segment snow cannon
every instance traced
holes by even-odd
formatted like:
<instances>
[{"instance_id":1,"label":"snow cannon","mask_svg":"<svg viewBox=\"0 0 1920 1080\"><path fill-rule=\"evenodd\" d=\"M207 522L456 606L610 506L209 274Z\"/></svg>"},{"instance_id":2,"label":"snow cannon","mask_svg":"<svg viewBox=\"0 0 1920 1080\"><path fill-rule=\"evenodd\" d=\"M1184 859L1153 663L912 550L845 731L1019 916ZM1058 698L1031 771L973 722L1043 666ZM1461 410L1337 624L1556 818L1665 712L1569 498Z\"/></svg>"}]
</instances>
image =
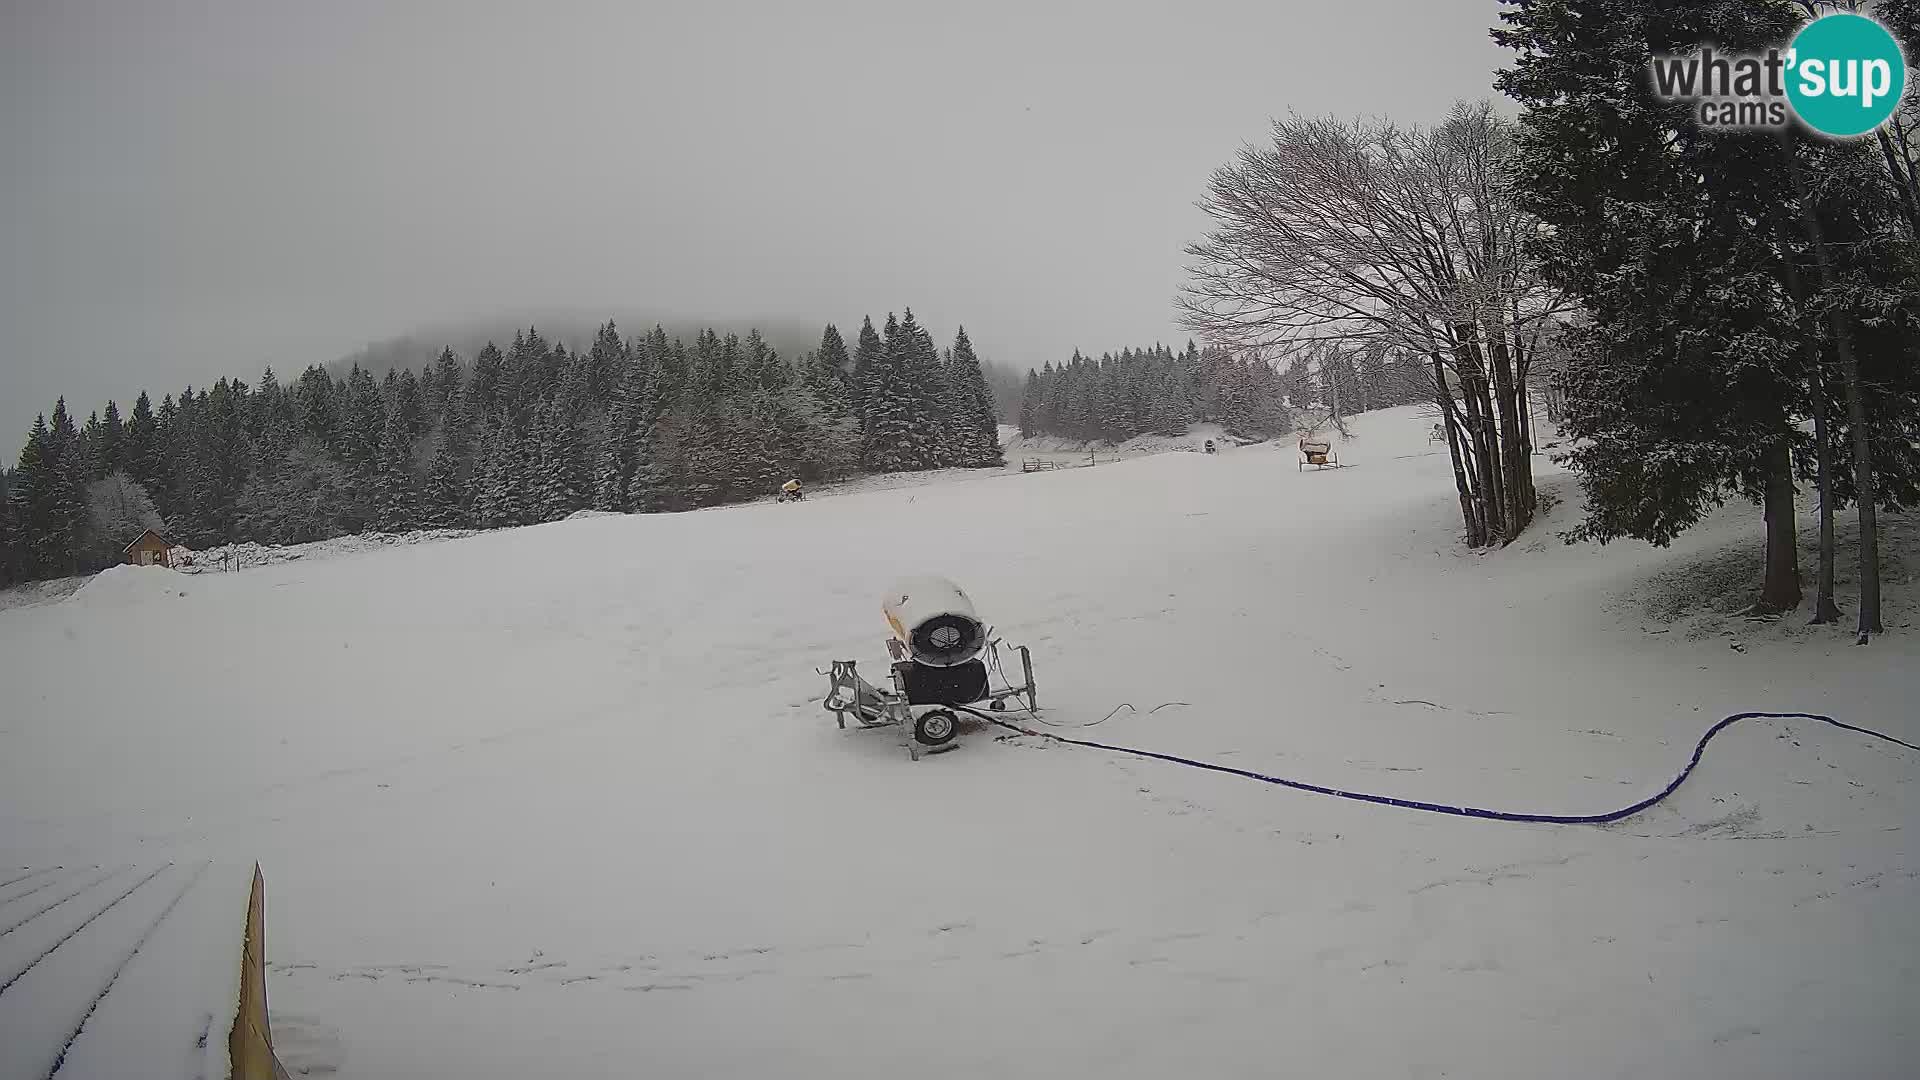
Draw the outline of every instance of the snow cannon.
<instances>
[{"instance_id":1,"label":"snow cannon","mask_svg":"<svg viewBox=\"0 0 1920 1080\"><path fill-rule=\"evenodd\" d=\"M974 660L987 646L987 628L975 613L972 603L959 587L947 579L928 576L901 581L883 598L882 609L895 638L889 647L896 660L910 657L913 662L936 668L952 668Z\"/></svg>"},{"instance_id":2,"label":"snow cannon","mask_svg":"<svg viewBox=\"0 0 1920 1080\"><path fill-rule=\"evenodd\" d=\"M860 677L853 660L837 660L831 664L829 691L822 703L845 730L849 716L863 728L894 726L912 731L908 749L916 761L924 748L947 749L959 731L959 712L982 702L992 711L1004 711L1007 699L1023 700L1028 712L1037 708L1030 650L1018 646L1023 682L1013 686L1002 669L998 638L979 616L964 591L947 579L926 575L901 581L883 597L881 607L892 634L886 643L892 661L890 690L876 687Z\"/></svg>"}]
</instances>

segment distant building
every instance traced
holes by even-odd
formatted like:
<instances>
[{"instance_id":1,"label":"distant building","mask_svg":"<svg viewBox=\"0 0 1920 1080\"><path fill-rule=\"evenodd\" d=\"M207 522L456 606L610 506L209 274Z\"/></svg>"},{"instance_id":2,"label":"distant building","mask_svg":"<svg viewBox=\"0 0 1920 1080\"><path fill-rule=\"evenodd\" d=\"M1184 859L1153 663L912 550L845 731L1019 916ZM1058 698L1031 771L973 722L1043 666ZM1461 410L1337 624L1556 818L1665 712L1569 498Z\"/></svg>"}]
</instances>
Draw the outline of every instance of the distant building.
<instances>
[{"instance_id":1,"label":"distant building","mask_svg":"<svg viewBox=\"0 0 1920 1080\"><path fill-rule=\"evenodd\" d=\"M170 542L153 529L147 529L136 539L123 549L123 559L125 563L133 565L148 565L171 566L169 553L172 546Z\"/></svg>"}]
</instances>

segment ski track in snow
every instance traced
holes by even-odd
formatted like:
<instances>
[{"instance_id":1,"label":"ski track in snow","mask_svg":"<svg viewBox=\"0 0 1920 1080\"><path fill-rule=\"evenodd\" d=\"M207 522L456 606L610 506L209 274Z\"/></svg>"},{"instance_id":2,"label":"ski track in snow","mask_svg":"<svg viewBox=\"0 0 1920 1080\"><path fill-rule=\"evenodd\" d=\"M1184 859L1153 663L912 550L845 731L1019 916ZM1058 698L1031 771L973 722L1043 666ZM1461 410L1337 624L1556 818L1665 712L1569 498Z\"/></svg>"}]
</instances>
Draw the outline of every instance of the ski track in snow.
<instances>
[{"instance_id":1,"label":"ski track in snow","mask_svg":"<svg viewBox=\"0 0 1920 1080\"><path fill-rule=\"evenodd\" d=\"M654 517L604 517L185 578L162 570L115 570L63 601L0 611L0 924L51 941L95 909L42 909L69 894L97 905L158 865L258 859L266 872L270 993L281 1054L298 1076L1268 1076L1284 1071L1345 1076L1899 1076L1920 1060L1920 942L1914 756L1814 724L1745 725L1714 743L1695 778L1659 808L1604 828L1468 822L1320 798L1150 761L1043 743L965 720L958 750L911 763L896 731L839 731L818 704L829 659L883 668L878 596L894 577L927 570L955 577L1009 642L1033 644L1044 719L1098 738L1346 788L1516 810L1591 812L1625 804L1666 782L1707 724L1741 708L1813 710L1915 739L1913 589L1890 581L1890 636L1858 650L1840 633L1740 631L1744 644L1646 631L1630 601L1647 581L1756 533L1757 513L1732 507L1666 550L1531 543L1479 555L1458 549L1447 462L1413 409L1362 416L1340 456L1365 468L1297 474L1290 445L1237 447L1027 475L944 474L823 490L807 502ZM1535 540L1571 522L1568 479L1537 459L1560 503Z\"/></svg>"}]
</instances>

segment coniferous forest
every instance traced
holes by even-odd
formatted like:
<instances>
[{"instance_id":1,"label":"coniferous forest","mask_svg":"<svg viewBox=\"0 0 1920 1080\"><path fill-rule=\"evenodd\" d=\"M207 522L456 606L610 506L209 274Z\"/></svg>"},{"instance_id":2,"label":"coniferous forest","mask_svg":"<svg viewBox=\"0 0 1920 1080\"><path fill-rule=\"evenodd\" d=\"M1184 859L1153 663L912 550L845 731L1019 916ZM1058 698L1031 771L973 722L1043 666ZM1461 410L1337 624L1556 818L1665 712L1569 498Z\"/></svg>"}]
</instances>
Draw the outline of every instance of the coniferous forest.
<instances>
[{"instance_id":1,"label":"coniferous forest","mask_svg":"<svg viewBox=\"0 0 1920 1080\"><path fill-rule=\"evenodd\" d=\"M1023 435L1051 435L1084 440L1123 441L1143 434L1182 435L1192 423L1219 423L1230 435L1257 440L1279 437L1293 429L1289 403L1311 420L1309 404L1336 413L1361 412L1427 400L1429 378L1418 362L1399 361L1380 348L1355 351L1326 350L1311 361L1298 354L1281 370L1257 357L1239 358L1225 348L1197 348L1191 341L1180 354L1161 344L1088 359L1077 352L1067 363L1028 373L1017 419Z\"/></svg>"},{"instance_id":2,"label":"coniferous forest","mask_svg":"<svg viewBox=\"0 0 1920 1080\"><path fill-rule=\"evenodd\" d=\"M964 328L941 350L908 310L877 329L866 319L850 345L835 326L827 326L816 348L789 362L753 332L744 337L705 330L690 343L653 331L627 338L609 321L587 349L572 351L529 328L503 349L490 343L469 359L447 350L420 370L392 369L381 381L357 364L342 378L314 365L286 384L269 368L252 384L234 377L154 399L143 390L126 412L113 400L81 421L63 399L37 420L13 470L0 475L0 583L86 573L117 561L124 545L152 526L177 544L200 548L233 541L299 543L368 530L509 526L557 520L580 510L657 513L764 497L790 477L812 482L862 472L1001 465L992 394Z\"/></svg>"}]
</instances>

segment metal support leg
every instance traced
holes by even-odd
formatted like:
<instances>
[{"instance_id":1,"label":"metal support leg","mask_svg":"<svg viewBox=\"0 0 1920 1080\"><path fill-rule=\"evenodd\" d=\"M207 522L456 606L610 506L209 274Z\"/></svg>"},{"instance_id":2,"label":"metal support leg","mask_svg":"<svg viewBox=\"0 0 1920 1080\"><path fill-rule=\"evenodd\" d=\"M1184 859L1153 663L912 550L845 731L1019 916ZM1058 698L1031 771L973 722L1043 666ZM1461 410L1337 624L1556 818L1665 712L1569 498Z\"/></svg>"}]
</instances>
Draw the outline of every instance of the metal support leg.
<instances>
[{"instance_id":1,"label":"metal support leg","mask_svg":"<svg viewBox=\"0 0 1920 1080\"><path fill-rule=\"evenodd\" d=\"M1023 645L1018 647L1021 654L1029 709L1037 711L1037 690L1034 680L1033 669L1030 650L1027 646Z\"/></svg>"},{"instance_id":2,"label":"metal support leg","mask_svg":"<svg viewBox=\"0 0 1920 1080\"><path fill-rule=\"evenodd\" d=\"M898 697L898 704L891 707L896 709L912 760L917 762L921 755L921 748L914 734L914 719L905 684L899 669L895 667L891 672L895 692Z\"/></svg>"}]
</instances>

